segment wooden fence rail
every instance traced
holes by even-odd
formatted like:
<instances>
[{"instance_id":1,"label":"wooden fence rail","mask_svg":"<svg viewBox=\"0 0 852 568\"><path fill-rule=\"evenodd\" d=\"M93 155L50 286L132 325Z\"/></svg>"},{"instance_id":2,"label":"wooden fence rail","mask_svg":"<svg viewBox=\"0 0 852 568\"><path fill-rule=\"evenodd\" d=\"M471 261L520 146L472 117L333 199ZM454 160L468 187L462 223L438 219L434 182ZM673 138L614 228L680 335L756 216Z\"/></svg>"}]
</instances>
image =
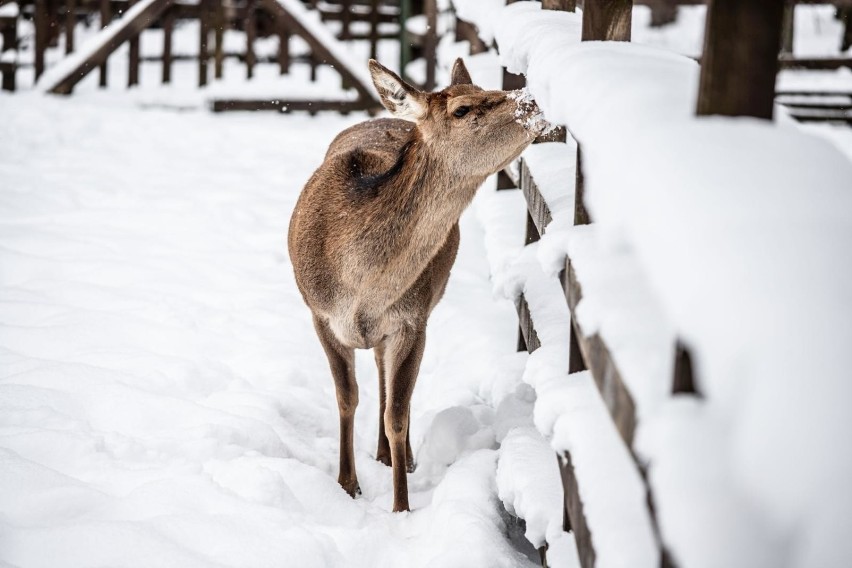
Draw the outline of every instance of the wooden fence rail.
<instances>
[{"instance_id":1,"label":"wooden fence rail","mask_svg":"<svg viewBox=\"0 0 852 568\"><path fill-rule=\"evenodd\" d=\"M778 54L784 17L783 0L711 0L709 4L698 101L696 107L696 114L720 114L771 119L775 98L775 78L779 65ZM648 484L644 464L640 462L633 448L634 436L638 422L635 401L604 338L598 334L586 332L573 315L583 296L583 289L570 257L566 257L564 270L559 277L570 312L569 373L589 370L621 439L634 457L634 465L645 478L649 513L656 532L662 567L676 566L657 523L652 490ZM570 451L557 456L564 490L564 528L574 532L579 557L583 568L593 568L597 556L584 510L578 478L575 474ZM634 4L629 0L585 0L582 37L584 41L630 41L630 15ZM500 188L517 187L523 192L527 205L526 244L538 240L546 231L552 216L546 200L539 190L533 174L522 156L518 161L505 171L500 181ZM694 375L689 346L678 340L671 348L673 374L671 379L671 394L700 396L699 383ZM518 301L519 332L518 349L533 352L541 346L525 296L521 295ZM594 222L584 206L582 140L577 140L576 180L565 180L575 184L575 225ZM543 8L573 11L577 4L572 0L545 0ZM517 78L505 73L504 88L518 88ZM668 6L685 2L659 2ZM571 125L567 124L567 132L571 136Z\"/></svg>"}]
</instances>

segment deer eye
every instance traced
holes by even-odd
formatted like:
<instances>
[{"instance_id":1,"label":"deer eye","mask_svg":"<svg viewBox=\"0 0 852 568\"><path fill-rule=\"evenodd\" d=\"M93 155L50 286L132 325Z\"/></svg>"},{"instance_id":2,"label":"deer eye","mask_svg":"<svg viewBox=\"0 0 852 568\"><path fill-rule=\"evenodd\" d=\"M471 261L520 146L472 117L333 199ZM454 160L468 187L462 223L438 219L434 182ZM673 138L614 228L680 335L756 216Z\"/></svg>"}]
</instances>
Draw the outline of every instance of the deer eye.
<instances>
[{"instance_id":1,"label":"deer eye","mask_svg":"<svg viewBox=\"0 0 852 568\"><path fill-rule=\"evenodd\" d=\"M470 110L470 106L461 106L456 109L453 113L453 115L457 118L461 118L465 116Z\"/></svg>"}]
</instances>

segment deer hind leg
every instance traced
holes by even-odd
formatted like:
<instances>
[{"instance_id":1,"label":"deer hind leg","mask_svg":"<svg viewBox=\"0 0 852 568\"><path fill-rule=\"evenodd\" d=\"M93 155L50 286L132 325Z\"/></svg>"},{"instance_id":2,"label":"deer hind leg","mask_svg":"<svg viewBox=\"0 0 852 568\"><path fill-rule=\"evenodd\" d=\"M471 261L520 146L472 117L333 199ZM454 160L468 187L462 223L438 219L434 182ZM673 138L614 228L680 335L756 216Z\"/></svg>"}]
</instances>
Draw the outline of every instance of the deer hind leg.
<instances>
[{"instance_id":1,"label":"deer hind leg","mask_svg":"<svg viewBox=\"0 0 852 568\"><path fill-rule=\"evenodd\" d=\"M376 460L381 462L388 466L391 466L391 454L389 442L385 429L384 418L386 407L386 401L387 395L384 358L384 344L379 344L374 349L375 360L378 370L379 392L379 410L378 439L376 455Z\"/></svg>"},{"instance_id":2,"label":"deer hind leg","mask_svg":"<svg viewBox=\"0 0 852 568\"><path fill-rule=\"evenodd\" d=\"M354 365L354 350L343 346L335 337L325 322L321 321L315 317L314 323L318 336L327 356L335 385L340 419L340 441L338 482L349 495L353 497L361 493L356 473L354 454L354 417L359 398Z\"/></svg>"},{"instance_id":3,"label":"deer hind leg","mask_svg":"<svg viewBox=\"0 0 852 568\"><path fill-rule=\"evenodd\" d=\"M410 445L409 431L410 417L410 400L416 380L425 345L425 329L416 329L406 328L391 339L386 347L387 353L385 360L387 387L386 407L384 415L384 426L388 437L391 454L394 495L393 512L409 510L407 482L407 474L413 467L413 457Z\"/></svg>"},{"instance_id":4,"label":"deer hind leg","mask_svg":"<svg viewBox=\"0 0 852 568\"><path fill-rule=\"evenodd\" d=\"M386 409L387 393L385 373L384 344L379 344L374 350L376 363L378 368L379 380L379 412L378 441L376 455L376 460L381 462L390 467L392 465L390 447L388 438L386 434L384 419ZM415 472L416 466L410 441L410 415L406 432L406 469L408 473Z\"/></svg>"}]
</instances>

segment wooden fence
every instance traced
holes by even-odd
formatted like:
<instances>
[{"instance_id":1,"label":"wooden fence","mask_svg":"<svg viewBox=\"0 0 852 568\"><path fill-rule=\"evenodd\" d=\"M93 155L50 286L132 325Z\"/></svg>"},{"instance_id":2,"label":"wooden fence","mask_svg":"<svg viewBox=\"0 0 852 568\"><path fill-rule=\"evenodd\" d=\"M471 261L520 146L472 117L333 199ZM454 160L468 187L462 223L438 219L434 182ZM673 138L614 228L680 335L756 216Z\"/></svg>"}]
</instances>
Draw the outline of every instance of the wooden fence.
<instances>
[{"instance_id":1,"label":"wooden fence","mask_svg":"<svg viewBox=\"0 0 852 568\"><path fill-rule=\"evenodd\" d=\"M174 61L190 59L197 62L198 85L204 87L213 78L222 79L225 59L238 59L244 66L246 78L252 78L257 64L277 64L281 74L289 73L293 64L310 65L310 80L316 81L318 67L325 64L340 73L343 88L358 90L357 100L332 101L284 100L223 100L212 103L213 110L333 110L344 112L377 108L377 102L371 91L350 75L326 43L318 38L276 0L198 0L197 4L172 0L154 0L141 11L132 9L138 0L17 0L21 15L0 16L0 31L4 56L0 58L3 89L15 90L15 73L22 64L17 54L21 38L16 37L18 17L32 20L34 27L33 63L35 78L39 79L45 71L45 53L64 37L65 54L73 54L79 46L74 30L79 22L97 20L103 28L117 20L119 28L50 90L59 94L69 94L84 75L98 68L100 87L108 86L108 58L121 44L129 45L127 86L138 85L140 63L157 62L162 65L161 82L166 85L172 81ZM407 54L426 58L425 88L434 87L437 7L435 0L425 0L421 8L428 24L426 34L411 34L402 24L403 18L419 15L411 11L410 0L301 0L306 7L318 12L322 21L331 23L336 29L336 40L369 42L370 57L377 57L379 41L401 41L410 47ZM191 54L174 54L173 33L179 21L197 21L199 28L197 53ZM158 56L141 56L139 46L139 33L148 28L162 28L162 49ZM254 45L258 37L279 37L278 51L274 56L258 57ZM245 34L244 50L225 50L224 35L227 30L235 30ZM308 52L293 53L289 43L293 35L300 36L308 45Z\"/></svg>"},{"instance_id":2,"label":"wooden fence","mask_svg":"<svg viewBox=\"0 0 852 568\"><path fill-rule=\"evenodd\" d=\"M779 56L779 46L785 45L790 52L791 7L780 0L709 0L696 115L740 116L772 119L776 97L775 84L777 71L790 61L788 55ZM588 370L594 379L615 428L634 458L634 465L645 482L648 510L656 534L662 567L676 566L659 529L654 506L654 495L648 482L644 464L637 458L633 444L637 422L636 403L603 336L584 329L573 315L583 296L583 289L569 254L559 278L570 312L569 373ZM596 553L570 451L558 458L563 485L564 530L573 531L581 565L586 568L595 566ZM582 41L630 41L633 0L584 0ZM499 189L520 188L527 205L526 243L535 242L545 233L552 218L546 199L538 189L533 173L522 156L517 162L502 172L498 184ZM678 340L670 352L673 359L670 393L700 398L700 382L694 377L689 347ZM522 294L517 304L519 323L518 349L532 352L541 346L526 298ZM585 208L582 141L578 139L575 180L565 180L566 185L575 184L574 225L580 225L594 222ZM575 11L577 0L543 0L543 9ZM476 33L465 24L458 35L462 39L470 39L473 52L488 48L482 42L470 38ZM662 0L636 1L660 9L668 9L681 4L704 3ZM514 89L523 85L523 78L507 73L504 68L504 89ZM803 93L777 93L781 100ZM560 135L572 135L569 123ZM814 105L821 113L825 108Z\"/></svg>"}]
</instances>

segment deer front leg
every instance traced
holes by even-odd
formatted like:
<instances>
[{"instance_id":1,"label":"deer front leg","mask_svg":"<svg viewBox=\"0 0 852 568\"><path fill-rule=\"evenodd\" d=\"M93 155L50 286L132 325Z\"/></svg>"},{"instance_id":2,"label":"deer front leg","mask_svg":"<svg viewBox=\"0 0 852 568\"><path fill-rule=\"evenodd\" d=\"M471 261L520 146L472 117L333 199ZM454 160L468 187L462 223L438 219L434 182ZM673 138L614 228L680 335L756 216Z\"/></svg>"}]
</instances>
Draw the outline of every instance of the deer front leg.
<instances>
[{"instance_id":1,"label":"deer front leg","mask_svg":"<svg viewBox=\"0 0 852 568\"><path fill-rule=\"evenodd\" d=\"M341 345L334 336L326 323L314 317L314 323L318 336L327 356L332 375L334 380L339 411L340 427L339 472L338 482L349 495L353 497L361 493L356 473L354 454L354 415L359 401L358 388L355 375L354 358L354 350Z\"/></svg>"},{"instance_id":2,"label":"deer front leg","mask_svg":"<svg viewBox=\"0 0 852 568\"><path fill-rule=\"evenodd\" d=\"M394 495L393 512L409 511L407 481L407 473L410 467L409 458L412 454L408 434L410 419L410 400L416 380L425 345L425 329L416 329L406 328L394 337L392 346L388 346L387 377L387 404L384 415L385 430L388 436L391 455Z\"/></svg>"}]
</instances>

